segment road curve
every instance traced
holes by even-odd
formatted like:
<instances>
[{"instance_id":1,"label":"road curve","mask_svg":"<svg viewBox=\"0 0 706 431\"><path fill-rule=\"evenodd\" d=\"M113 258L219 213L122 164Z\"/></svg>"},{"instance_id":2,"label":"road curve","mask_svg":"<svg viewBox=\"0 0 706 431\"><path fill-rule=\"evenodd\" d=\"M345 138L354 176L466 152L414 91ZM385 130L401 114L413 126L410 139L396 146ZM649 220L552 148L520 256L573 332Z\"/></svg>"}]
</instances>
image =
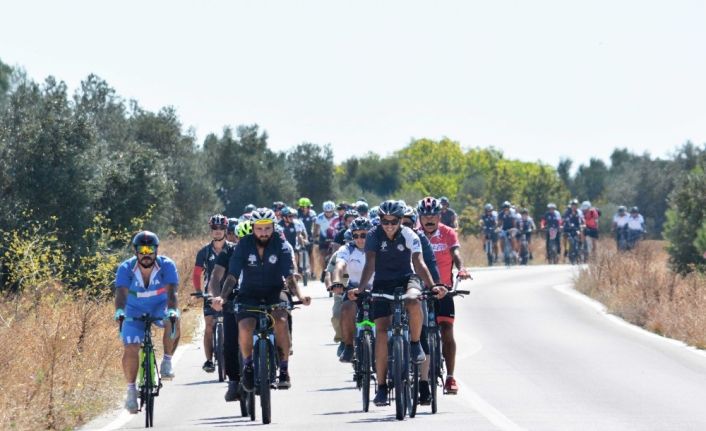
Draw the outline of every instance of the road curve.
<instances>
[{"instance_id":1,"label":"road curve","mask_svg":"<svg viewBox=\"0 0 706 431\"><path fill-rule=\"evenodd\" d=\"M313 305L295 311L294 338L295 353L290 362L293 388L273 393L272 429L302 430L321 429L420 429L430 427L455 430L706 430L706 357L673 342L638 331L626 324L617 323L569 289L576 269L566 266L532 266L521 268L496 268L473 271L474 279L461 285L472 290L471 296L456 300L457 319L456 334L458 347L456 376L460 384L459 395L441 397L438 414L433 415L423 406L415 419L406 419L404 426L394 419L394 407L378 408L372 405L369 413L361 413L359 393L351 381L351 367L337 362L329 320L331 301L320 284L306 288L315 299ZM226 386L201 370L203 355L199 342L181 347L176 367L177 379L166 384L155 406L155 429L215 429L261 425L240 417L238 403L224 403L223 398ZM138 429L143 427L144 415L111 412L88 424L84 429Z\"/></svg>"}]
</instances>

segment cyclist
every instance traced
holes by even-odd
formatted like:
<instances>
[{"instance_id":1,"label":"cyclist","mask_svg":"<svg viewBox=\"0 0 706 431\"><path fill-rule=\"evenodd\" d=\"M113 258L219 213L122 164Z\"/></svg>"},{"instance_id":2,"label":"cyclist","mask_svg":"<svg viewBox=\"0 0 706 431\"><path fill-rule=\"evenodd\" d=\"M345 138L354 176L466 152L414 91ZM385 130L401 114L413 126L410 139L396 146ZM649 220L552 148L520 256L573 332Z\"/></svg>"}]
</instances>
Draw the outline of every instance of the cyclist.
<instances>
[{"instance_id":1,"label":"cyclist","mask_svg":"<svg viewBox=\"0 0 706 431\"><path fill-rule=\"evenodd\" d=\"M520 218L517 222L517 227L518 231L517 236L518 242L520 241L523 235L525 235L527 242L527 249L529 261L533 259L532 246L531 238L532 234L536 229L536 226L531 216L529 216L529 212L527 208L522 208L520 212Z\"/></svg>"},{"instance_id":2,"label":"cyclist","mask_svg":"<svg viewBox=\"0 0 706 431\"><path fill-rule=\"evenodd\" d=\"M272 208L275 213L275 222L279 222L281 219L281 213L282 209L286 206L282 201L275 201Z\"/></svg>"},{"instance_id":3,"label":"cyclist","mask_svg":"<svg viewBox=\"0 0 706 431\"><path fill-rule=\"evenodd\" d=\"M600 215L600 210L592 206L590 201L587 200L582 202L581 209L584 215L585 227L585 239L588 246L588 250L590 254L596 254L596 248L599 236L598 227L598 223Z\"/></svg>"},{"instance_id":4,"label":"cyclist","mask_svg":"<svg viewBox=\"0 0 706 431\"><path fill-rule=\"evenodd\" d=\"M244 207L244 213L240 216L239 221L248 220L251 218L251 213L256 209L255 205L251 204L249 204Z\"/></svg>"},{"instance_id":5,"label":"cyclist","mask_svg":"<svg viewBox=\"0 0 706 431\"><path fill-rule=\"evenodd\" d=\"M173 379L175 374L172 368L171 360L179 341L179 328L177 296L179 281L176 265L170 258L157 254L159 243L157 235L149 231L141 231L135 235L132 241L135 256L121 263L116 272L115 320L119 321L125 318L137 318L148 312L152 317L163 316L177 319L175 326L175 338L171 338L172 325L169 319L156 323L157 326L164 327L163 344L164 353L160 368L162 379ZM139 353L144 333L144 323L137 321L123 321L121 335L124 346L122 361L124 375L127 383L127 395L125 406L129 412L135 414L138 410L136 383L139 366Z\"/></svg>"},{"instance_id":6,"label":"cyclist","mask_svg":"<svg viewBox=\"0 0 706 431\"><path fill-rule=\"evenodd\" d=\"M306 197L303 197L298 200L298 205L297 218L304 224L308 241L306 245L306 249L309 255L308 261L310 262L311 272L310 276L314 278L313 269L313 265L311 265L313 254L313 246L312 242L314 238L312 235L313 226L317 216L316 212L312 210L312 203L310 199Z\"/></svg>"},{"instance_id":7,"label":"cyclist","mask_svg":"<svg viewBox=\"0 0 706 431\"><path fill-rule=\"evenodd\" d=\"M343 220L345 213L352 207L345 201L341 201L336 207L337 218L338 216L339 220Z\"/></svg>"},{"instance_id":8,"label":"cyclist","mask_svg":"<svg viewBox=\"0 0 706 431\"><path fill-rule=\"evenodd\" d=\"M643 216L639 212L638 206L633 206L630 210L630 215L627 222L628 238L628 243L631 248L635 246L636 242L640 240L642 236L646 231L645 226L645 222Z\"/></svg>"},{"instance_id":9,"label":"cyclist","mask_svg":"<svg viewBox=\"0 0 706 431\"><path fill-rule=\"evenodd\" d=\"M515 215L511 208L512 204L508 201L504 201L501 207L501 211L498 215L499 238L503 239L507 238L510 240L511 252L514 256L516 250L518 249L514 233L516 232L516 224L517 220ZM506 253L505 246L505 241L503 241L503 253Z\"/></svg>"},{"instance_id":10,"label":"cyclist","mask_svg":"<svg viewBox=\"0 0 706 431\"><path fill-rule=\"evenodd\" d=\"M212 295L212 308L217 312L223 310L223 332L224 337L223 344L225 364L225 371L228 378L228 388L224 398L226 402L238 400L240 395L239 389L240 376L238 343L238 330L234 307L235 291L231 292L226 298L221 298L224 277L227 273L230 258L233 254L237 242L228 242L216 259L207 288ZM251 222L247 220L239 223L236 237L241 238L251 232Z\"/></svg>"},{"instance_id":11,"label":"cyclist","mask_svg":"<svg viewBox=\"0 0 706 431\"><path fill-rule=\"evenodd\" d=\"M317 216L313 226L312 239L318 244L319 258L319 263L322 271L321 276L321 282L324 282L325 272L325 268L331 255L334 250L332 244L334 233L339 220L335 212L336 207L333 201L325 201L322 205L323 212Z\"/></svg>"},{"instance_id":12,"label":"cyclist","mask_svg":"<svg viewBox=\"0 0 706 431\"><path fill-rule=\"evenodd\" d=\"M342 223L339 223L337 232L333 240L336 248L337 248L346 243L345 238L345 234L349 229L353 221L359 216L358 212L354 209L347 209L342 218Z\"/></svg>"},{"instance_id":13,"label":"cyclist","mask_svg":"<svg viewBox=\"0 0 706 431\"><path fill-rule=\"evenodd\" d=\"M281 237L275 233L275 216L272 210L262 207L252 212L253 234L244 236L237 245L229 262L228 271L223 294L226 298L242 273L242 278L238 292L236 309L239 331L239 344L244 364L242 376L242 384L246 391L252 391L254 385L253 354L253 331L255 330L257 314L247 309L262 304L286 303L289 299L284 291L286 281L288 287L300 298L305 305L310 305L311 297L301 295L295 279L292 263L291 249ZM280 357L280 372L278 383L279 389L288 389L291 385L288 369L288 361L290 349L290 341L288 329L288 310L279 309L273 311L275 337Z\"/></svg>"},{"instance_id":14,"label":"cyclist","mask_svg":"<svg viewBox=\"0 0 706 431\"><path fill-rule=\"evenodd\" d=\"M541 221L541 225L542 229L546 229L546 253L547 259L549 259L550 253L550 229L556 229L557 234L554 239L558 256L561 254L561 244L559 232L563 222L555 203L547 203L547 211Z\"/></svg>"},{"instance_id":15,"label":"cyclist","mask_svg":"<svg viewBox=\"0 0 706 431\"><path fill-rule=\"evenodd\" d=\"M442 195L438 200L441 206L441 213L440 211L441 222L445 225L454 229L458 229L458 224L457 215L455 211L449 207L450 203L448 197Z\"/></svg>"},{"instance_id":16,"label":"cyclist","mask_svg":"<svg viewBox=\"0 0 706 431\"><path fill-rule=\"evenodd\" d=\"M481 217L479 222L480 226L484 233L484 239L489 239L492 241L495 259L497 262L498 254L497 234L498 222L498 215L491 203L486 203L484 207L484 212Z\"/></svg>"},{"instance_id":17,"label":"cyclist","mask_svg":"<svg viewBox=\"0 0 706 431\"><path fill-rule=\"evenodd\" d=\"M580 214L581 219L583 219L583 215L578 207L579 203L577 199L572 199L569 203L567 208L562 216L563 222L565 224L568 217L572 216L577 217L577 214ZM563 240L564 250L564 258L568 257L568 233L572 231L571 227L568 227L564 226L564 232L562 236Z\"/></svg>"},{"instance_id":18,"label":"cyclist","mask_svg":"<svg viewBox=\"0 0 706 431\"><path fill-rule=\"evenodd\" d=\"M614 214L612 223L611 228L611 232L615 232L616 236L616 245L619 250L620 248L620 235L628 228L626 228L629 217L626 207L622 205L620 205L617 210L616 214Z\"/></svg>"},{"instance_id":19,"label":"cyclist","mask_svg":"<svg viewBox=\"0 0 706 431\"><path fill-rule=\"evenodd\" d=\"M422 287L419 278L436 292L442 299L446 293L446 288L442 285L435 285L421 255L420 238L414 231L400 224L406 208L397 201L389 200L382 203L379 208L380 224L368 232L365 245L366 259L358 288L348 290L348 298L353 301L370 281L375 273L372 291L390 294L394 293L394 289L401 285L406 287L406 293L412 295L421 293ZM372 310L377 330L375 350L377 379L379 386L374 401L377 406L386 405L388 392L386 383L388 354L387 347L387 331L391 323L392 308L388 302L374 301ZM411 343L410 358L417 363L424 363L425 357L420 341L422 326L422 310L418 300L409 298L405 302L409 321L410 339Z\"/></svg>"},{"instance_id":20,"label":"cyclist","mask_svg":"<svg viewBox=\"0 0 706 431\"><path fill-rule=\"evenodd\" d=\"M235 243L238 241L238 237L237 232L238 222L239 222L237 218L228 218L228 224L226 232L226 239L228 242Z\"/></svg>"},{"instance_id":21,"label":"cyclist","mask_svg":"<svg viewBox=\"0 0 706 431\"><path fill-rule=\"evenodd\" d=\"M370 218L369 217L369 207L366 201L358 200L355 205L355 209L358 213L360 217Z\"/></svg>"},{"instance_id":22,"label":"cyclist","mask_svg":"<svg viewBox=\"0 0 706 431\"><path fill-rule=\"evenodd\" d=\"M453 286L452 270L454 264L458 270L458 278L463 279L470 279L470 274L463 264L460 252L460 246L455 230L441 223L441 205L434 197L427 197L419 201L417 209L420 215L422 227L425 235L432 244L439 269L441 282L449 286ZM459 389L454 377L456 346L453 330L454 326L455 312L453 297L445 297L438 302L437 319L441 332L442 350L446 364L447 372L444 389L447 394L456 394Z\"/></svg>"},{"instance_id":23,"label":"cyclist","mask_svg":"<svg viewBox=\"0 0 706 431\"><path fill-rule=\"evenodd\" d=\"M565 259L568 255L568 238L575 235L578 239L579 243L582 243L583 239L581 233L585 224L582 212L578 207L578 200L572 199L570 203L570 206L565 213L563 219L564 244L565 248L564 253Z\"/></svg>"},{"instance_id":24,"label":"cyclist","mask_svg":"<svg viewBox=\"0 0 706 431\"><path fill-rule=\"evenodd\" d=\"M343 296L344 285L342 283L344 271L349 275L347 288L358 288L366 256L364 247L367 232L373 227L367 218L358 217L351 223L350 230L352 242L340 248L336 255L336 264L332 276L332 283L331 287L335 295L342 295L342 303L340 313L340 321L341 337L345 347L339 356L340 362L352 362L354 351L353 344L355 333L355 321L357 310L356 302L348 300L347 296ZM372 286L370 282L365 288L369 290Z\"/></svg>"},{"instance_id":25,"label":"cyclist","mask_svg":"<svg viewBox=\"0 0 706 431\"><path fill-rule=\"evenodd\" d=\"M214 265L217 257L226 246L230 245L226 240L226 231L228 224L228 219L219 213L210 217L208 224L210 228L212 240L197 252L193 271L192 280L194 286L195 292L202 292L202 280L204 286L208 287L209 282ZM212 361L213 353L213 347L212 342L215 311L204 298L203 314L204 312L205 327L203 340L204 350L206 360L201 368L209 373L216 371Z\"/></svg>"}]
</instances>

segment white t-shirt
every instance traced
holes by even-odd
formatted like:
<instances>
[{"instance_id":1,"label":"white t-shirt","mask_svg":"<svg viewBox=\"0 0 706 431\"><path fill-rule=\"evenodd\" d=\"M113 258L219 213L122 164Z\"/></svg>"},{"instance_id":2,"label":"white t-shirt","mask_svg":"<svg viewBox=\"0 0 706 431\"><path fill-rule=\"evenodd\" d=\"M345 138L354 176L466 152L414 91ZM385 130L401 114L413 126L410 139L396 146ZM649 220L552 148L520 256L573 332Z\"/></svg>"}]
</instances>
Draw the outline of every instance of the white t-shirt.
<instances>
[{"instance_id":1,"label":"white t-shirt","mask_svg":"<svg viewBox=\"0 0 706 431\"><path fill-rule=\"evenodd\" d=\"M337 253L337 258L346 262L346 270L349 276L349 282L354 286L358 286L361 278L366 259L365 251L357 248L352 244L348 244L348 245L341 247ZM368 286L372 286L373 276L372 276Z\"/></svg>"},{"instance_id":2,"label":"white t-shirt","mask_svg":"<svg viewBox=\"0 0 706 431\"><path fill-rule=\"evenodd\" d=\"M627 224L630 217L627 213L622 216L621 216L617 213L616 213L613 218L613 222L616 224L617 228L621 228Z\"/></svg>"},{"instance_id":3,"label":"white t-shirt","mask_svg":"<svg viewBox=\"0 0 706 431\"><path fill-rule=\"evenodd\" d=\"M642 215L638 214L638 217L628 216L627 226L628 224L628 229L633 230L638 230L642 231L644 228L644 219Z\"/></svg>"}]
</instances>

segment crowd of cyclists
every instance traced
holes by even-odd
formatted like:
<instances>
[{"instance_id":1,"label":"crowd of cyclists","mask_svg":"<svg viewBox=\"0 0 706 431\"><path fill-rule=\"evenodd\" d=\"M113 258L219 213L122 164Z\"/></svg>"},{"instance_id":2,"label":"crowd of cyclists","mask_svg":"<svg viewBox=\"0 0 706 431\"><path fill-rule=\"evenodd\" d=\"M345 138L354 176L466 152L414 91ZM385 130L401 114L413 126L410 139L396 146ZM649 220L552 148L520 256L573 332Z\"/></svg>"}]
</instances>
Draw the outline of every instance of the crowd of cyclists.
<instances>
[{"instance_id":1,"label":"crowd of cyclists","mask_svg":"<svg viewBox=\"0 0 706 431\"><path fill-rule=\"evenodd\" d=\"M426 197L411 206L400 200L388 200L372 207L362 198L354 203L326 201L317 215L309 198L301 197L294 209L279 201L267 207L246 206L242 215L230 218L217 213L209 218L210 241L197 252L192 277L195 294L204 298L204 372L215 372L213 332L217 315L223 327L223 367L229 382L224 401L236 401L254 390L253 337L258 316L253 309L264 304L273 305L271 321L278 355L276 388L287 389L292 385L288 364L293 351L291 309L295 296L303 305L311 304L311 297L303 293L299 282L318 278L333 297L332 323L339 362L356 362L355 340L363 298L370 300L370 296L393 295L396 289L403 291L409 347L409 360L421 367L420 381L415 390L420 405L431 404L436 383L430 380L427 335L430 314L439 331L446 376L441 380L445 394L456 394L460 390L454 376L456 347L454 336L455 307L452 293L456 281L471 278L463 261L457 234L458 220L446 197ZM129 321L145 314L170 317L157 324L165 327L160 375L163 380L175 377L170 361L179 341L179 316L176 292L179 280L174 261L158 254L159 238L153 232L141 231L132 240L135 255L121 264L116 273L115 320L120 320L124 349L122 362L127 386L126 408L131 414L138 411L136 382L143 332L139 322ZM572 199L562 214L554 203L549 203L538 227L527 210L503 201L498 210L488 202L479 220L489 265L495 264L501 255L507 265L533 260L532 233L543 230L548 261L555 264L561 253L575 264L573 252L580 249L584 258L595 252L600 211L589 202ZM391 390L388 385L388 331L393 311L390 301L374 300L369 304L375 329L374 356L377 389L373 402L377 406L388 405ZM630 249L646 230L637 206L628 210L621 205L612 220L619 249ZM419 300L427 297L436 297L429 311Z\"/></svg>"}]
</instances>

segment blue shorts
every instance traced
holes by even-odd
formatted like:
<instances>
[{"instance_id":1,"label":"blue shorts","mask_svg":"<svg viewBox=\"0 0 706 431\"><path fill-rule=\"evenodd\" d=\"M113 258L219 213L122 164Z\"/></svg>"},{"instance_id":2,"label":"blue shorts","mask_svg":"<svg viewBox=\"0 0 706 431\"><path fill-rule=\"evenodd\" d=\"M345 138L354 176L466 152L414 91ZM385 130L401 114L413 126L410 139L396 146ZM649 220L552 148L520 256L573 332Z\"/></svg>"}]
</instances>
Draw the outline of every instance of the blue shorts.
<instances>
[{"instance_id":1,"label":"blue shorts","mask_svg":"<svg viewBox=\"0 0 706 431\"><path fill-rule=\"evenodd\" d=\"M123 321L122 329L120 336L124 344L140 344L143 342L144 334L144 322L138 321ZM138 309L136 313L134 313L134 309L130 311L129 317L140 317L139 312L148 313L152 316L165 316L167 308L166 306L166 302L157 304L150 309ZM152 324L163 329L164 325L163 321L158 321Z\"/></svg>"}]
</instances>

